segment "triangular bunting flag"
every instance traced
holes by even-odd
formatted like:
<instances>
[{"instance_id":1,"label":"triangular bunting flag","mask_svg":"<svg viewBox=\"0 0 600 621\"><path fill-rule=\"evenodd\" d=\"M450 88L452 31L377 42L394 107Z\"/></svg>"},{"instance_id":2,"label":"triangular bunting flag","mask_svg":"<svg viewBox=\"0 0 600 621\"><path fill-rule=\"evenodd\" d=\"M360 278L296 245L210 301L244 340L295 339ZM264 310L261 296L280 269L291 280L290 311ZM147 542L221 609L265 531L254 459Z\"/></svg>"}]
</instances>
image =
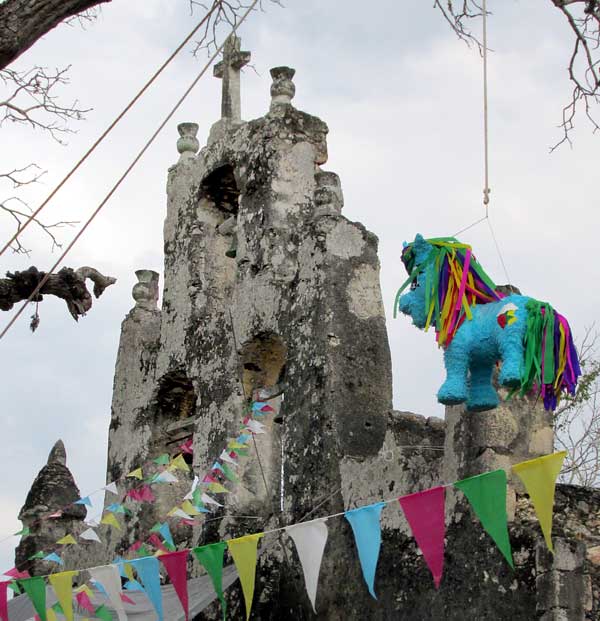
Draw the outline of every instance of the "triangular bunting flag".
<instances>
[{"instance_id":1,"label":"triangular bunting flag","mask_svg":"<svg viewBox=\"0 0 600 621\"><path fill-rule=\"evenodd\" d=\"M485 530L494 541L510 566L514 568L507 524L506 503L506 492L507 478L504 470L500 469L456 482L454 486L464 493Z\"/></svg>"},{"instance_id":2,"label":"triangular bunting flag","mask_svg":"<svg viewBox=\"0 0 600 621\"><path fill-rule=\"evenodd\" d=\"M103 488L103 489L113 494L114 495L118 495L118 491L117 489L116 482L112 482Z\"/></svg>"},{"instance_id":3,"label":"triangular bunting flag","mask_svg":"<svg viewBox=\"0 0 600 621\"><path fill-rule=\"evenodd\" d=\"M39 551L26 559L29 560L44 559L44 558L46 555L47 554L43 551Z\"/></svg>"},{"instance_id":4,"label":"triangular bunting flag","mask_svg":"<svg viewBox=\"0 0 600 621\"><path fill-rule=\"evenodd\" d=\"M205 504L212 504L217 506L222 507L223 505L219 503L211 497L208 495L204 493L202 493L201 497L201 501Z\"/></svg>"},{"instance_id":5,"label":"triangular bunting flag","mask_svg":"<svg viewBox=\"0 0 600 621\"><path fill-rule=\"evenodd\" d=\"M160 585L159 563L157 558L151 557L144 558L128 561L135 569L145 591L153 605L158 615L158 621L164 621L163 611L162 596Z\"/></svg>"},{"instance_id":6,"label":"triangular bunting flag","mask_svg":"<svg viewBox=\"0 0 600 621\"><path fill-rule=\"evenodd\" d=\"M214 493L229 493L229 489L228 491L222 484L218 483L210 483L208 486L208 490L213 492Z\"/></svg>"},{"instance_id":7,"label":"triangular bunting flag","mask_svg":"<svg viewBox=\"0 0 600 621\"><path fill-rule=\"evenodd\" d=\"M193 442L192 438L190 438L187 440L182 444L178 447L184 454L193 454Z\"/></svg>"},{"instance_id":8,"label":"triangular bunting flag","mask_svg":"<svg viewBox=\"0 0 600 621\"><path fill-rule=\"evenodd\" d=\"M254 402L252 405L252 410L256 412L256 411L260 411L263 407L267 405L266 403L262 402Z\"/></svg>"},{"instance_id":9,"label":"triangular bunting flag","mask_svg":"<svg viewBox=\"0 0 600 621\"><path fill-rule=\"evenodd\" d=\"M264 429L264 425L262 424L258 421L253 420L249 420L247 424L247 427L252 433L257 434L261 434L265 433Z\"/></svg>"},{"instance_id":10,"label":"triangular bunting flag","mask_svg":"<svg viewBox=\"0 0 600 621\"><path fill-rule=\"evenodd\" d=\"M249 621L254 591L257 556L257 546L259 539L263 537L263 533L248 535L239 538L228 540L227 544L237 569L241 584L244 596L246 609L246 620Z\"/></svg>"},{"instance_id":11,"label":"triangular bunting flag","mask_svg":"<svg viewBox=\"0 0 600 621\"><path fill-rule=\"evenodd\" d=\"M160 561L165 566L166 570L184 610L186 621L188 621L189 615L188 593L187 584L187 558L190 550L181 551L164 554L160 557Z\"/></svg>"},{"instance_id":12,"label":"triangular bunting flag","mask_svg":"<svg viewBox=\"0 0 600 621\"><path fill-rule=\"evenodd\" d=\"M127 510L125 506L121 504L117 503L112 503L114 504L111 504L106 507L106 511L108 511L114 513L119 513L123 514L127 513Z\"/></svg>"},{"instance_id":13,"label":"triangular bunting flag","mask_svg":"<svg viewBox=\"0 0 600 621\"><path fill-rule=\"evenodd\" d=\"M170 457L169 454L165 453L153 460L154 464L161 465L168 465L170 461Z\"/></svg>"},{"instance_id":14,"label":"triangular bunting flag","mask_svg":"<svg viewBox=\"0 0 600 621\"><path fill-rule=\"evenodd\" d=\"M191 519L191 516L181 509L176 507L172 511L171 515L174 516L179 517L183 519Z\"/></svg>"},{"instance_id":15,"label":"triangular bunting flag","mask_svg":"<svg viewBox=\"0 0 600 621\"><path fill-rule=\"evenodd\" d=\"M5 572L4 573L3 575L9 576L16 579L29 578L30 576L28 572L26 571L21 572L15 567Z\"/></svg>"},{"instance_id":16,"label":"triangular bunting flag","mask_svg":"<svg viewBox=\"0 0 600 621\"><path fill-rule=\"evenodd\" d=\"M44 556L42 560L49 562L53 562L63 566L63 561L59 555L55 553L51 553L45 556Z\"/></svg>"},{"instance_id":17,"label":"triangular bunting flag","mask_svg":"<svg viewBox=\"0 0 600 621\"><path fill-rule=\"evenodd\" d=\"M75 502L74 504L81 505L83 505L91 507L93 505L89 496L87 496L85 497L80 499Z\"/></svg>"},{"instance_id":18,"label":"triangular bunting flag","mask_svg":"<svg viewBox=\"0 0 600 621\"><path fill-rule=\"evenodd\" d=\"M15 533L14 532L14 536L20 536L25 537L29 535L30 533L30 528L28 527L24 527L19 531Z\"/></svg>"},{"instance_id":19,"label":"triangular bunting flag","mask_svg":"<svg viewBox=\"0 0 600 621\"><path fill-rule=\"evenodd\" d=\"M19 580L19 584L25 592L31 601L35 610L42 621L47 621L46 604L46 585L44 579L41 577L33 577Z\"/></svg>"},{"instance_id":20,"label":"triangular bunting flag","mask_svg":"<svg viewBox=\"0 0 600 621\"><path fill-rule=\"evenodd\" d=\"M178 481L177 477L167 470L163 471L163 472L156 476L155 481L155 482L166 483L177 483Z\"/></svg>"},{"instance_id":21,"label":"triangular bunting flag","mask_svg":"<svg viewBox=\"0 0 600 621\"><path fill-rule=\"evenodd\" d=\"M195 548L192 551L200 564L204 567L211 579L216 594L221 603L223 615L223 621L225 621L226 615L226 603L223 592L222 583L222 578L224 551L226 546L225 541L217 543Z\"/></svg>"},{"instance_id":22,"label":"triangular bunting flag","mask_svg":"<svg viewBox=\"0 0 600 621\"><path fill-rule=\"evenodd\" d=\"M89 541L94 541L100 543L101 543L101 541L99 537L95 531L91 528L88 528L79 535L79 538L82 539Z\"/></svg>"},{"instance_id":23,"label":"triangular bunting flag","mask_svg":"<svg viewBox=\"0 0 600 621\"><path fill-rule=\"evenodd\" d=\"M85 610L93 615L95 611L93 604L87 592L80 592L75 595L75 598L79 607Z\"/></svg>"},{"instance_id":24,"label":"triangular bunting flag","mask_svg":"<svg viewBox=\"0 0 600 621\"><path fill-rule=\"evenodd\" d=\"M235 483L239 481L239 480L236 475L230 467L225 463L221 464L221 469L227 479Z\"/></svg>"},{"instance_id":25,"label":"triangular bunting flag","mask_svg":"<svg viewBox=\"0 0 600 621\"><path fill-rule=\"evenodd\" d=\"M101 524L103 524L111 526L121 531L121 527L114 514L109 512L105 513L101 520Z\"/></svg>"},{"instance_id":26,"label":"triangular bunting flag","mask_svg":"<svg viewBox=\"0 0 600 621\"><path fill-rule=\"evenodd\" d=\"M100 605L95 611L94 616L98 619L102 621L111 621L114 619L112 614L105 605Z\"/></svg>"},{"instance_id":27,"label":"triangular bunting flag","mask_svg":"<svg viewBox=\"0 0 600 621\"><path fill-rule=\"evenodd\" d=\"M6 580L0 583L0 621L8 621L8 606L7 589L9 584Z\"/></svg>"},{"instance_id":28,"label":"triangular bunting flag","mask_svg":"<svg viewBox=\"0 0 600 621\"><path fill-rule=\"evenodd\" d=\"M305 580L306 589L314 611L316 613L315 601L317 591L320 568L323 555L328 536L328 530L325 520L316 520L310 522L302 523L287 527L284 531L293 539L302 567Z\"/></svg>"},{"instance_id":29,"label":"triangular bunting flag","mask_svg":"<svg viewBox=\"0 0 600 621\"><path fill-rule=\"evenodd\" d=\"M230 457L229 453L225 450L224 449L219 457L222 461L226 462L234 466L237 466L238 464L234 459Z\"/></svg>"},{"instance_id":30,"label":"triangular bunting flag","mask_svg":"<svg viewBox=\"0 0 600 621\"><path fill-rule=\"evenodd\" d=\"M165 522L161 524L158 531L161 535L166 543L174 548L175 546L174 542L168 523Z\"/></svg>"},{"instance_id":31,"label":"triangular bunting flag","mask_svg":"<svg viewBox=\"0 0 600 621\"><path fill-rule=\"evenodd\" d=\"M191 516L196 516L200 514L201 512L195 508L189 500L187 500L182 503L181 508L182 510Z\"/></svg>"},{"instance_id":32,"label":"triangular bunting flag","mask_svg":"<svg viewBox=\"0 0 600 621\"><path fill-rule=\"evenodd\" d=\"M78 571L67 571L49 575L49 581L54 590L66 621L73 621L73 612L72 599L73 595L72 590L72 583L73 577L77 575Z\"/></svg>"},{"instance_id":33,"label":"triangular bunting flag","mask_svg":"<svg viewBox=\"0 0 600 621\"><path fill-rule=\"evenodd\" d=\"M385 503L378 503L350 510L345 512L345 516L351 526L353 531L364 578L372 597L376 598L374 587L374 583L381 542L380 514Z\"/></svg>"},{"instance_id":34,"label":"triangular bunting flag","mask_svg":"<svg viewBox=\"0 0 600 621\"><path fill-rule=\"evenodd\" d=\"M176 470L181 470L187 472L191 471L182 454L180 454L174 458L169 466L169 469Z\"/></svg>"},{"instance_id":35,"label":"triangular bunting flag","mask_svg":"<svg viewBox=\"0 0 600 621\"><path fill-rule=\"evenodd\" d=\"M560 452L513 465L512 469L519 477L523 483L532 501L545 540L549 550L553 553L553 546L551 537L555 489L556 481L567 453L566 451Z\"/></svg>"},{"instance_id":36,"label":"triangular bunting flag","mask_svg":"<svg viewBox=\"0 0 600 621\"><path fill-rule=\"evenodd\" d=\"M427 490L398 498L400 504L416 541L432 574L436 588L438 588L443 574L445 523L445 487L439 486Z\"/></svg>"},{"instance_id":37,"label":"triangular bunting flag","mask_svg":"<svg viewBox=\"0 0 600 621\"><path fill-rule=\"evenodd\" d=\"M127 621L127 617L120 597L121 593L121 580L120 573L117 567L113 565L97 567L88 570L93 580L102 585L106 594L117 614L119 621Z\"/></svg>"},{"instance_id":38,"label":"triangular bunting flag","mask_svg":"<svg viewBox=\"0 0 600 621\"><path fill-rule=\"evenodd\" d=\"M144 590L140 583L135 580L133 581L129 581L125 583L124 587L126 590L143 592Z\"/></svg>"},{"instance_id":39,"label":"triangular bunting flag","mask_svg":"<svg viewBox=\"0 0 600 621\"><path fill-rule=\"evenodd\" d=\"M120 597L122 601L122 602L127 603L131 605L136 605L135 601L128 597L126 594L122 593L121 593Z\"/></svg>"},{"instance_id":40,"label":"triangular bunting flag","mask_svg":"<svg viewBox=\"0 0 600 621\"><path fill-rule=\"evenodd\" d=\"M143 480L143 473L142 468L137 468L126 475L127 478L135 478L139 480Z\"/></svg>"},{"instance_id":41,"label":"triangular bunting flag","mask_svg":"<svg viewBox=\"0 0 600 621\"><path fill-rule=\"evenodd\" d=\"M74 537L70 534L68 534L57 541L56 543L60 545L73 545L77 543Z\"/></svg>"}]
</instances>

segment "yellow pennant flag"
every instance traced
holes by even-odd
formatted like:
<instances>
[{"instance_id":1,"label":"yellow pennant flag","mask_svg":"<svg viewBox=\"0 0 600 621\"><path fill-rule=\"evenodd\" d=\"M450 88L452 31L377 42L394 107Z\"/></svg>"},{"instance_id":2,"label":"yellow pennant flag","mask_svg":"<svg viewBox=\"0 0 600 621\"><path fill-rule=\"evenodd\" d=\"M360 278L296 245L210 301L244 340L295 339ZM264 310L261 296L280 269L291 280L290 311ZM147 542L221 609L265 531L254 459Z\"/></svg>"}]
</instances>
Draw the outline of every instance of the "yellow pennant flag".
<instances>
[{"instance_id":1,"label":"yellow pennant flag","mask_svg":"<svg viewBox=\"0 0 600 621\"><path fill-rule=\"evenodd\" d=\"M229 490L228 490L221 484L217 482L213 482L215 483L210 483L208 486L208 490L213 492L216 493L229 493Z\"/></svg>"},{"instance_id":2,"label":"yellow pennant flag","mask_svg":"<svg viewBox=\"0 0 600 621\"><path fill-rule=\"evenodd\" d=\"M72 579L79 573L76 571L67 571L49 575L49 580L55 592L63 612L66 621L73 621L72 588Z\"/></svg>"},{"instance_id":3,"label":"yellow pennant flag","mask_svg":"<svg viewBox=\"0 0 600 621\"><path fill-rule=\"evenodd\" d=\"M121 527L114 514L110 512L106 512L104 516L103 516L101 520L101 524L104 524L109 525L121 531Z\"/></svg>"},{"instance_id":4,"label":"yellow pennant flag","mask_svg":"<svg viewBox=\"0 0 600 621\"><path fill-rule=\"evenodd\" d=\"M227 541L228 547L237 569L242 587L245 601L246 611L246 620L249 621L254 591L257 556L257 546L259 539L263 537L263 533L256 533L258 534L248 535Z\"/></svg>"},{"instance_id":5,"label":"yellow pennant flag","mask_svg":"<svg viewBox=\"0 0 600 621\"><path fill-rule=\"evenodd\" d=\"M123 570L125 574L128 579L129 580L133 582L135 581L134 571L132 566L128 563L123 563L122 566Z\"/></svg>"},{"instance_id":6,"label":"yellow pennant flag","mask_svg":"<svg viewBox=\"0 0 600 621\"><path fill-rule=\"evenodd\" d=\"M548 549L553 553L553 547L551 537L553 510L556 481L567 453L563 451L553 454L516 464L511 468L519 477L523 483L531 499L543 533Z\"/></svg>"},{"instance_id":7,"label":"yellow pennant flag","mask_svg":"<svg viewBox=\"0 0 600 621\"><path fill-rule=\"evenodd\" d=\"M77 543L73 536L69 534L62 538L57 541L56 543L60 545L72 545Z\"/></svg>"},{"instance_id":8,"label":"yellow pennant flag","mask_svg":"<svg viewBox=\"0 0 600 621\"><path fill-rule=\"evenodd\" d=\"M183 511L191 516L195 516L200 515L201 512L195 509L195 508L189 500L187 500L182 503L181 508Z\"/></svg>"},{"instance_id":9,"label":"yellow pennant flag","mask_svg":"<svg viewBox=\"0 0 600 621\"><path fill-rule=\"evenodd\" d=\"M144 479L143 478L142 468L137 468L125 476L128 478L135 478L140 480Z\"/></svg>"},{"instance_id":10,"label":"yellow pennant flag","mask_svg":"<svg viewBox=\"0 0 600 621\"><path fill-rule=\"evenodd\" d=\"M77 593L84 592L91 600L94 596L94 594L90 587L84 584L85 585L80 586L75 589L75 593Z\"/></svg>"},{"instance_id":11,"label":"yellow pennant flag","mask_svg":"<svg viewBox=\"0 0 600 621\"><path fill-rule=\"evenodd\" d=\"M187 463L186 463L182 454L180 454L174 458L168 468L170 470L180 470L184 471L189 472L190 469Z\"/></svg>"},{"instance_id":12,"label":"yellow pennant flag","mask_svg":"<svg viewBox=\"0 0 600 621\"><path fill-rule=\"evenodd\" d=\"M58 621L58 618L55 612L52 608L46 609L46 613L47 621Z\"/></svg>"}]
</instances>

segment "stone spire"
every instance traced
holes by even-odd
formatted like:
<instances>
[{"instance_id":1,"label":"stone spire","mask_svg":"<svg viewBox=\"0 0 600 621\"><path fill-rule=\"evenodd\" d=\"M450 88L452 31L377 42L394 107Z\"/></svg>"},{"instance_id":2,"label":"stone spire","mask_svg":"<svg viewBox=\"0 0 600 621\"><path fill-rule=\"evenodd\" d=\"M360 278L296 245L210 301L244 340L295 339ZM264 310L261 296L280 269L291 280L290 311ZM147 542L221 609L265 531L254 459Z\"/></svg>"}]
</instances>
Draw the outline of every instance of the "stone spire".
<instances>
[{"instance_id":1,"label":"stone spire","mask_svg":"<svg viewBox=\"0 0 600 621\"><path fill-rule=\"evenodd\" d=\"M223 60L214 66L214 76L218 78L222 79L222 98L221 111L222 119L226 119L236 123L241 122L240 74L241 69L250 62L251 57L251 53L246 51L240 51L241 45L241 39L234 35L230 35L225 44L223 51Z\"/></svg>"},{"instance_id":2,"label":"stone spire","mask_svg":"<svg viewBox=\"0 0 600 621\"><path fill-rule=\"evenodd\" d=\"M33 574L47 573L49 569L54 569L48 563L40 560L28 561L29 557L40 551L52 551L56 546L56 541L62 537L76 531L76 522L82 522L86 516L86 506L71 504L80 498L80 493L72 475L66 464L66 451L62 440L58 440L49 453L47 463L40 471L34 481L19 515L23 525L30 528L30 534L21 540L16 550L15 564L20 569L27 569ZM61 516L50 519L41 519L58 510L61 510Z\"/></svg>"}]
</instances>

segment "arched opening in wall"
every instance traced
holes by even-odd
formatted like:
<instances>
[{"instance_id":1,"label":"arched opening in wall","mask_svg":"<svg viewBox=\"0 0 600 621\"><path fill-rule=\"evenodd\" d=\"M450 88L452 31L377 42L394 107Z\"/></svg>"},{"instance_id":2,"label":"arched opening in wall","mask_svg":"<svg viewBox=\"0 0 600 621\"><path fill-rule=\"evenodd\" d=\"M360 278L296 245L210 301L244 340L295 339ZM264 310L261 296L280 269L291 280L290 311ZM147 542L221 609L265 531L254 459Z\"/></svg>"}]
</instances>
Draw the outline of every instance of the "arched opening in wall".
<instances>
[{"instance_id":1,"label":"arched opening in wall","mask_svg":"<svg viewBox=\"0 0 600 621\"><path fill-rule=\"evenodd\" d=\"M216 229L223 235L231 238L228 249L225 254L231 258L235 258L237 253L237 221L240 193L235 177L233 165L227 164L214 170L203 179L200 188L201 198L208 202L218 213L220 221Z\"/></svg>"},{"instance_id":2,"label":"arched opening in wall","mask_svg":"<svg viewBox=\"0 0 600 621\"><path fill-rule=\"evenodd\" d=\"M245 394L249 396L259 393L258 398L271 398L284 392L284 384L285 368L287 357L287 347L281 337L272 333L262 333L243 345L241 350L242 374Z\"/></svg>"},{"instance_id":3,"label":"arched opening in wall","mask_svg":"<svg viewBox=\"0 0 600 621\"><path fill-rule=\"evenodd\" d=\"M192 460L191 452L181 451L179 447L187 445L191 447L196 416L197 395L191 381L181 368L168 373L160 380L159 385L153 405L154 415L154 434L152 452L158 455L165 453L183 452L185 461L191 466Z\"/></svg>"}]
</instances>

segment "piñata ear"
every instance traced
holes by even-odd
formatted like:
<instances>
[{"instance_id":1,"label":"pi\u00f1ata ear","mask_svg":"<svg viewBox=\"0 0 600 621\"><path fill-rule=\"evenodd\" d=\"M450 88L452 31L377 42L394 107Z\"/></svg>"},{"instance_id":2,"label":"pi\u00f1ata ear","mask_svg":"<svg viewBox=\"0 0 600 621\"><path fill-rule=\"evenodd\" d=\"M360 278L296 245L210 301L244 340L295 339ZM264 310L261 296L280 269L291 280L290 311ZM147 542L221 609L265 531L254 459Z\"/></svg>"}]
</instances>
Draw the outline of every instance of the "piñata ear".
<instances>
[{"instance_id":1,"label":"pi\u00f1ata ear","mask_svg":"<svg viewBox=\"0 0 600 621\"><path fill-rule=\"evenodd\" d=\"M432 246L425 240L421 234L417 234L414 241L413 245L414 253L417 266L424 262L427 258L432 248Z\"/></svg>"}]
</instances>

